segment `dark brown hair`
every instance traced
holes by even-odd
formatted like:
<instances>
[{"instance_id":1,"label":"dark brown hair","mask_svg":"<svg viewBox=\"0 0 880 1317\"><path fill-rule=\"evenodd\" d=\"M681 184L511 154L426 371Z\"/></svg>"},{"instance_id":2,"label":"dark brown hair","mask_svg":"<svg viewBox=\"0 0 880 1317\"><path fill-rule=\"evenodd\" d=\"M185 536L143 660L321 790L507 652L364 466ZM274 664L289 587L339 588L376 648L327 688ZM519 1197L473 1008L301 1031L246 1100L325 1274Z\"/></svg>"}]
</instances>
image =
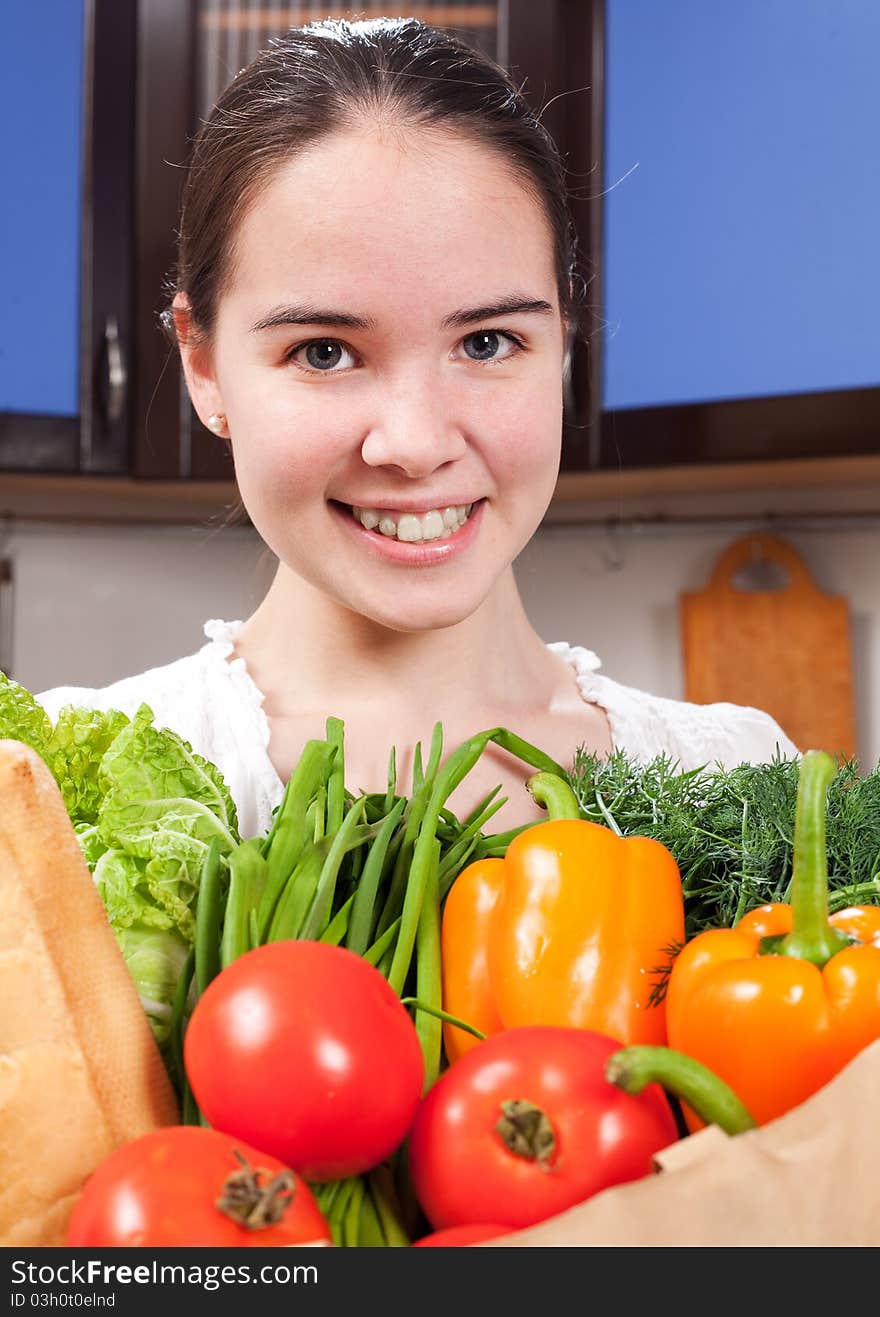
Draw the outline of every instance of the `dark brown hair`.
<instances>
[{"instance_id":1,"label":"dark brown hair","mask_svg":"<svg viewBox=\"0 0 880 1317\"><path fill-rule=\"evenodd\" d=\"M545 209L553 239L559 301L562 312L574 323L575 238L567 203L564 169L554 142L505 69L448 33L413 19L379 19L356 22L327 20L296 28L275 39L229 84L195 137L183 198L176 276L169 279L169 293L184 292L190 304L192 332L209 340L214 327L219 294L233 267L235 230L247 208L278 166L323 137L373 115L403 127L418 125L450 129L497 151Z\"/></svg>"}]
</instances>

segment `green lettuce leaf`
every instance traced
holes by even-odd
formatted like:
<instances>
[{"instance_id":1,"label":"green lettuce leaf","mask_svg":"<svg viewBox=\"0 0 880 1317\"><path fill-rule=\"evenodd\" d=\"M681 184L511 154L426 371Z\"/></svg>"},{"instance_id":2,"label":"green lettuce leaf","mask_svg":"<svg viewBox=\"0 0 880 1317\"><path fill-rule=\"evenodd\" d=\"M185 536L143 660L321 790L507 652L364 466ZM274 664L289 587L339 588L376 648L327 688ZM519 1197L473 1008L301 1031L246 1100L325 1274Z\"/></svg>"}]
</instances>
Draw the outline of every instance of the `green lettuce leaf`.
<instances>
[{"instance_id":1,"label":"green lettuce leaf","mask_svg":"<svg viewBox=\"0 0 880 1317\"><path fill-rule=\"evenodd\" d=\"M207 842L215 834L226 841L228 850L238 841L236 809L230 793L218 769L193 751L192 746L173 730L155 728L150 707L142 703L130 724L120 732L101 759L99 776L105 791L99 819L100 830L109 844L123 835L133 843L126 847L136 854L146 854L137 838L163 828L161 818L167 814L190 821L178 829Z\"/></svg>"},{"instance_id":2,"label":"green lettuce leaf","mask_svg":"<svg viewBox=\"0 0 880 1317\"><path fill-rule=\"evenodd\" d=\"M99 779L99 767L104 754L124 727L129 726L129 718L123 713L114 709L105 711L68 705L61 709L49 741L47 761L59 785L73 823L95 823L105 789Z\"/></svg>"},{"instance_id":3,"label":"green lettuce leaf","mask_svg":"<svg viewBox=\"0 0 880 1317\"><path fill-rule=\"evenodd\" d=\"M169 912L157 906L150 895L145 871L146 863L115 849L105 849L95 864L93 874L94 881L115 930L141 925L167 931L176 928L175 920Z\"/></svg>"},{"instance_id":4,"label":"green lettuce leaf","mask_svg":"<svg viewBox=\"0 0 880 1317\"><path fill-rule=\"evenodd\" d=\"M4 674L0 672L0 738L20 741L30 746L48 762L48 747L52 732L52 725L47 713L27 689Z\"/></svg>"},{"instance_id":5,"label":"green lettuce leaf","mask_svg":"<svg viewBox=\"0 0 880 1317\"><path fill-rule=\"evenodd\" d=\"M93 875L98 860L108 849L99 836L96 823L75 823L74 829L88 866Z\"/></svg>"},{"instance_id":6,"label":"green lettuce leaf","mask_svg":"<svg viewBox=\"0 0 880 1317\"><path fill-rule=\"evenodd\" d=\"M170 1048L174 998L177 986L188 952L188 945L177 933L142 925L134 925L115 930L117 941L134 982L150 1026L167 1066L171 1066Z\"/></svg>"},{"instance_id":7,"label":"green lettuce leaf","mask_svg":"<svg viewBox=\"0 0 880 1317\"><path fill-rule=\"evenodd\" d=\"M100 857L94 867L94 881L107 911L115 935L166 1064L171 1064L169 1048L173 1003L178 981L190 946L191 932L184 933L167 910L156 904L150 893L147 873L148 863L117 850L108 849Z\"/></svg>"},{"instance_id":8,"label":"green lettuce leaf","mask_svg":"<svg viewBox=\"0 0 880 1317\"><path fill-rule=\"evenodd\" d=\"M104 845L143 862L138 883L139 893L165 913L188 942L194 937L194 908L201 872L211 839L217 838L221 857L227 855L239 842L235 805L219 771L197 754L181 736L167 729L156 729L150 707L142 704L132 721L116 737L101 759L99 779L105 793L98 812L98 836Z\"/></svg>"}]
</instances>

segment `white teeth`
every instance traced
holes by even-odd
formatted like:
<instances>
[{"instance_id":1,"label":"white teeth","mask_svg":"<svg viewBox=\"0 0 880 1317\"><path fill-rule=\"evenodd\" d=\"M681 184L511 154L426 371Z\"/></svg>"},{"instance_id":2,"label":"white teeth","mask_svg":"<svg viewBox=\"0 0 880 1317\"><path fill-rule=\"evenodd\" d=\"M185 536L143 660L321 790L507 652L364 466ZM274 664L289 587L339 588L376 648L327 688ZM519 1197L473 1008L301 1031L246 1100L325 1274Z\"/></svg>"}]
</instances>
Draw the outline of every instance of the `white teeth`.
<instances>
[{"instance_id":1,"label":"white teeth","mask_svg":"<svg viewBox=\"0 0 880 1317\"><path fill-rule=\"evenodd\" d=\"M411 543L447 538L465 524L474 504L449 506L442 509L433 509L423 514L402 513L398 517L389 512L370 508L352 507L352 513L368 531L375 529L387 537L396 537L399 541Z\"/></svg>"}]
</instances>

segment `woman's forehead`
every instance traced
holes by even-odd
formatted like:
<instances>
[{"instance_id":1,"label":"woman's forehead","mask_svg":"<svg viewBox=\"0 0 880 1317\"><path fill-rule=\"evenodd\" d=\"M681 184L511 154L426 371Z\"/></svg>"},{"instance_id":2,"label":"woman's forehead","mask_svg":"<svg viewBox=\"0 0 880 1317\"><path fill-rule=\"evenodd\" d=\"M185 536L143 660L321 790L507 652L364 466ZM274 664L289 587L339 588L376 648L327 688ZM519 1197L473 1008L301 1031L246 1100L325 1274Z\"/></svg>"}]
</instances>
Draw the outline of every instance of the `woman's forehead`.
<instances>
[{"instance_id":1,"label":"woman's forehead","mask_svg":"<svg viewBox=\"0 0 880 1317\"><path fill-rule=\"evenodd\" d=\"M331 135L274 170L242 218L236 235L233 286L238 295L257 293L277 281L292 278L306 295L342 294L354 279L358 285L383 287L391 279L419 284L427 294L433 285L471 285L477 274L487 287L528 283L535 287L534 296L544 296L555 281L552 231L540 203L497 150L469 140L424 130L396 131L376 127Z\"/></svg>"},{"instance_id":2,"label":"woman's forehead","mask_svg":"<svg viewBox=\"0 0 880 1317\"><path fill-rule=\"evenodd\" d=\"M301 208L326 208L330 203L356 212L377 207L387 211L389 198L403 196L411 206L424 201L437 208L484 203L487 198L498 198L509 204L536 205L511 163L498 148L452 131L425 126L406 129L380 123L366 123L322 138L275 169L267 185L268 200L289 201L292 197Z\"/></svg>"}]
</instances>

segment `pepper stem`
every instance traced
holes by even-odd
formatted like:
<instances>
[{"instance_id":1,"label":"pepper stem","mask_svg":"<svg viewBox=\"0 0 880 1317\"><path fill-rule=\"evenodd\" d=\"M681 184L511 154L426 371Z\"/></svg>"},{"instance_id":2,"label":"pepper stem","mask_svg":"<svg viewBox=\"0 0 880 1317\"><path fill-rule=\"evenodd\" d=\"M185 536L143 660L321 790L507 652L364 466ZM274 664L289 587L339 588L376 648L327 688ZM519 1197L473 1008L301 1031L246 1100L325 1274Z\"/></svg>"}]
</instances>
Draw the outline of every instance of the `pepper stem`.
<instances>
[{"instance_id":1,"label":"pepper stem","mask_svg":"<svg viewBox=\"0 0 880 1317\"><path fill-rule=\"evenodd\" d=\"M606 1063L605 1076L609 1082L629 1093L638 1094L650 1083L655 1082L688 1104L706 1124L716 1124L725 1134L734 1135L755 1127L756 1122L735 1092L713 1071L695 1059L671 1048L646 1044L638 1044L623 1048L613 1054Z\"/></svg>"},{"instance_id":2,"label":"pepper stem","mask_svg":"<svg viewBox=\"0 0 880 1317\"><path fill-rule=\"evenodd\" d=\"M828 920L828 878L826 840L826 792L838 769L832 757L824 751L810 750L804 754L800 766L796 802L792 883L791 888L792 923L791 932L763 949L808 961L820 967L851 942L850 938L832 926Z\"/></svg>"},{"instance_id":3,"label":"pepper stem","mask_svg":"<svg viewBox=\"0 0 880 1317\"><path fill-rule=\"evenodd\" d=\"M579 805L575 793L564 778L555 773L547 771L540 771L527 780L526 786L537 803L546 809L550 820L578 819L580 815Z\"/></svg>"}]
</instances>

